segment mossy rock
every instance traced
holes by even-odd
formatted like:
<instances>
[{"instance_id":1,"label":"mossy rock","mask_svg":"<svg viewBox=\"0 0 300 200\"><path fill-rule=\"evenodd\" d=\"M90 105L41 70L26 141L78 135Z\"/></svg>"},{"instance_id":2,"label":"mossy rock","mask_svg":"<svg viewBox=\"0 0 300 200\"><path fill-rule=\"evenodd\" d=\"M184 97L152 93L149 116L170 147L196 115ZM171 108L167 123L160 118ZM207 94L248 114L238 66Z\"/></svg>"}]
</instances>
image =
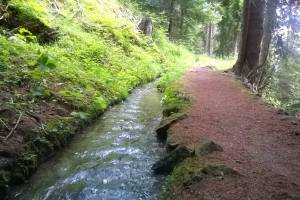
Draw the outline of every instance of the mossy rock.
<instances>
[{"instance_id":1,"label":"mossy rock","mask_svg":"<svg viewBox=\"0 0 300 200\"><path fill-rule=\"evenodd\" d=\"M202 172L204 165L203 161L200 158L196 157L189 157L179 164L167 178L166 185L166 190L162 193L161 198L162 199L178 199L179 195L182 191L183 189L196 182L198 182L202 180L204 176Z\"/></svg>"},{"instance_id":2,"label":"mossy rock","mask_svg":"<svg viewBox=\"0 0 300 200\"><path fill-rule=\"evenodd\" d=\"M170 152L177 148L180 144L178 142L175 138L171 129L169 129L168 131L167 129L167 133L166 148L168 152Z\"/></svg>"},{"instance_id":3,"label":"mossy rock","mask_svg":"<svg viewBox=\"0 0 300 200\"><path fill-rule=\"evenodd\" d=\"M171 126L172 125L177 122L187 117L187 115L183 113L176 113L168 117L163 119L160 124L156 131L157 135L157 138L162 141L166 141L167 137L168 137L168 133L167 132Z\"/></svg>"},{"instance_id":4,"label":"mossy rock","mask_svg":"<svg viewBox=\"0 0 300 200\"><path fill-rule=\"evenodd\" d=\"M197 156L204 156L213 152L218 151L223 151L223 148L219 145L212 141L207 141L209 140L205 141L195 145L195 149L194 149L196 157Z\"/></svg>"},{"instance_id":5,"label":"mossy rock","mask_svg":"<svg viewBox=\"0 0 300 200\"><path fill-rule=\"evenodd\" d=\"M183 146L179 146L174 150L157 162L152 166L152 170L157 174L168 174L172 172L174 168L184 160L187 158L192 156L192 152L190 150Z\"/></svg>"},{"instance_id":6,"label":"mossy rock","mask_svg":"<svg viewBox=\"0 0 300 200\"><path fill-rule=\"evenodd\" d=\"M215 177L220 176L239 176L240 174L236 171L235 170L224 165L208 165L204 168L203 168L202 172L207 175Z\"/></svg>"},{"instance_id":7,"label":"mossy rock","mask_svg":"<svg viewBox=\"0 0 300 200\"><path fill-rule=\"evenodd\" d=\"M13 29L17 29L19 27L23 27L30 31L31 33L35 35L40 43L48 43L54 41L58 39L58 33L57 29L55 29L51 28L44 23L39 19L32 14L15 6L11 5L9 5L7 10L7 14L6 14L4 19L0 21L0 26L11 30ZM1 7L5 8L6 6L0 3L0 7Z\"/></svg>"},{"instance_id":8,"label":"mossy rock","mask_svg":"<svg viewBox=\"0 0 300 200\"><path fill-rule=\"evenodd\" d=\"M170 116L175 113L179 113L181 109L181 106L180 106L176 104L173 104L169 105L165 106L165 107L163 111L163 116L167 116L166 117Z\"/></svg>"}]
</instances>

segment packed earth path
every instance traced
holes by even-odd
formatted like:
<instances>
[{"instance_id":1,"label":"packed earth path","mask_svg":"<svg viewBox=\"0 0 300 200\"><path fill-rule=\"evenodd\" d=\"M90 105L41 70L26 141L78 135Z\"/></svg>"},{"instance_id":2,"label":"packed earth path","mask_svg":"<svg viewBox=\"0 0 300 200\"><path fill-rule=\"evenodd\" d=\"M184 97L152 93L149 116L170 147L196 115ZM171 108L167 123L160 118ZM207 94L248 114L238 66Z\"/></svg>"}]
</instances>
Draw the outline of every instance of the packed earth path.
<instances>
[{"instance_id":1,"label":"packed earth path","mask_svg":"<svg viewBox=\"0 0 300 200\"><path fill-rule=\"evenodd\" d=\"M186 92L192 99L192 105L187 113L188 117L173 125L170 130L175 134L171 136L178 142L183 145L188 145L205 139L211 140L223 147L224 151L211 153L203 158L206 163L219 164L223 164L237 171L241 176L208 177L194 183L190 186L185 188L181 195L180 199L231 200L283 200L300 199L300 150L299 121L295 118L288 116L263 102L261 98L253 94L246 88L233 76L229 74L214 72L206 68L200 68L198 67L188 71L184 77L184 83Z\"/></svg>"}]
</instances>

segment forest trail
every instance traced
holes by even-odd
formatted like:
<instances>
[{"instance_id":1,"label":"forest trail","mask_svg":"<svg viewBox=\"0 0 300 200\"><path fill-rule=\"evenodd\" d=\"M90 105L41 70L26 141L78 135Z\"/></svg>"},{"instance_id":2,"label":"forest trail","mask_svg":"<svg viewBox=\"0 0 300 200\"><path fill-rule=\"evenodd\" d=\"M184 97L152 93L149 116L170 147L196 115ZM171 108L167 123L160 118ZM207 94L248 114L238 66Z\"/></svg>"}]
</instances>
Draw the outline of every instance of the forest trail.
<instances>
[{"instance_id":1,"label":"forest trail","mask_svg":"<svg viewBox=\"0 0 300 200\"><path fill-rule=\"evenodd\" d=\"M186 188L181 195L181 199L199 199L246 200L250 199L265 200L281 200L300 199L300 150L299 121L283 114L279 114L275 109L267 105L258 97L252 94L233 77L231 75L214 72L204 68L195 68L185 74L184 80L186 92L192 99L192 105L187 118L177 123L171 128L175 134L172 136L175 140L185 145L206 139L212 140L223 147L224 151L210 154L204 158L207 163L216 163L224 164L238 171L243 176L235 177L226 177L206 178Z\"/></svg>"}]
</instances>

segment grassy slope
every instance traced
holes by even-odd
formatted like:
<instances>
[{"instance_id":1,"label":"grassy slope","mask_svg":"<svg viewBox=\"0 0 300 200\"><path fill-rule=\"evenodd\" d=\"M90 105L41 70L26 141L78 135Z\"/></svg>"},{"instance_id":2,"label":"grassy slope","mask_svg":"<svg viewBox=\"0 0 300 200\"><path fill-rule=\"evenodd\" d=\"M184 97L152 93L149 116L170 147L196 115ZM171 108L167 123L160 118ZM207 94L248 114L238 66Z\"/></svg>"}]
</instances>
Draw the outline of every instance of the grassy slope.
<instances>
[{"instance_id":1,"label":"grassy slope","mask_svg":"<svg viewBox=\"0 0 300 200\"><path fill-rule=\"evenodd\" d=\"M10 0L11 7L17 8L21 16L25 19L37 19L46 26L59 28L60 38L48 44L41 44L35 41L34 36L22 33L18 35L18 28L13 33L3 27L0 36L0 88L3 92L0 96L0 118L5 123L0 123L0 134L3 138L9 133L4 124L10 128L14 126L18 117L22 113L21 121L13 135L6 141L1 137L0 156L5 162L0 167L0 187L3 192L8 189L10 185L22 182L34 171L40 162L55 152L59 147L64 146L72 135L105 111L108 106L125 98L134 87L153 79L163 72L175 69L184 69L193 62L193 56L183 48L169 43L163 33L157 29L153 42L136 31L133 23L128 20L132 15L131 11L125 8L116 0L111 1L81 0L84 10L83 16L72 18L74 12L77 8L76 1L66 0L59 4L61 14L56 17L53 9L47 0ZM12 36L17 36L21 39L13 40L7 39ZM56 67L50 70L50 65ZM164 80L168 79L166 74ZM22 27L22 23L17 25Z\"/></svg>"},{"instance_id":2,"label":"grassy slope","mask_svg":"<svg viewBox=\"0 0 300 200\"><path fill-rule=\"evenodd\" d=\"M197 59L197 64L198 62L200 66L210 66L214 67L217 71L222 71L230 69L234 64L236 60L235 58L229 58L223 59L219 58L209 57L204 55L200 55Z\"/></svg>"}]
</instances>

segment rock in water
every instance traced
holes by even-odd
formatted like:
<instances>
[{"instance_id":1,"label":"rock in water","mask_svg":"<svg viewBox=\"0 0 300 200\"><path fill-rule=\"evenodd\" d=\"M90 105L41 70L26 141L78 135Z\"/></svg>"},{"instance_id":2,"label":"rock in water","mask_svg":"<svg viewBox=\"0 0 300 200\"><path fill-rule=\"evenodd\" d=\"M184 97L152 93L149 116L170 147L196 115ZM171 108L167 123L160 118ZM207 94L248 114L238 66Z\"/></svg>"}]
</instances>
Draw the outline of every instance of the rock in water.
<instances>
[{"instance_id":1,"label":"rock in water","mask_svg":"<svg viewBox=\"0 0 300 200\"><path fill-rule=\"evenodd\" d=\"M153 169L156 174L168 174L172 172L174 168L184 160L187 158L192 156L193 154L192 152L185 147L184 146L180 146L178 147L163 158L157 162L152 166L152 171Z\"/></svg>"},{"instance_id":2,"label":"rock in water","mask_svg":"<svg viewBox=\"0 0 300 200\"><path fill-rule=\"evenodd\" d=\"M142 17L142 18L139 23L138 26L139 30L145 34L147 36L152 36L153 29L153 25L152 20L150 17Z\"/></svg>"}]
</instances>

